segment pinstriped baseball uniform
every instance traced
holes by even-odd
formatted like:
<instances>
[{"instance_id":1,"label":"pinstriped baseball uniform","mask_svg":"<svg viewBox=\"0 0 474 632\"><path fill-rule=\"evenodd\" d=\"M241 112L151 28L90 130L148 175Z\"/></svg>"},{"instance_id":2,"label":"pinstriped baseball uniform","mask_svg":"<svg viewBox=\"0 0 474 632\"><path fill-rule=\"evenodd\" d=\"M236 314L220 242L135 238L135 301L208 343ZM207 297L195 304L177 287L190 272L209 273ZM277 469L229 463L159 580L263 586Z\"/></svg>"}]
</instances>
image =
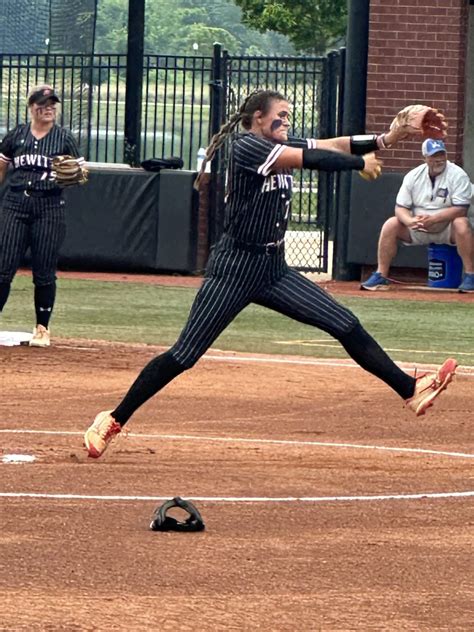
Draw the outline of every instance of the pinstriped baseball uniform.
<instances>
[{"instance_id":1,"label":"pinstriped baseball uniform","mask_svg":"<svg viewBox=\"0 0 474 632\"><path fill-rule=\"evenodd\" d=\"M29 124L22 124L9 132L0 143L0 160L12 167L8 188L3 201L3 208L0 217L0 283L11 283L28 246L31 247L33 278L36 287L54 283L59 250L65 235L64 201L61 195L61 190L51 177L50 163L53 156L66 154L79 157L78 147L71 133L55 124L47 135L38 140L32 133Z\"/></svg>"},{"instance_id":2,"label":"pinstriped baseball uniform","mask_svg":"<svg viewBox=\"0 0 474 632\"><path fill-rule=\"evenodd\" d=\"M230 152L224 233L210 256L205 278L193 304L188 322L176 343L169 349L172 357L188 369L199 359L243 308L252 303L262 305L304 323L320 328L336 338L346 335L358 324L357 318L320 288L300 274L287 266L284 255L284 238L289 216L293 180L290 169L274 174L272 167L287 145L305 148L315 148L315 140L290 139L285 145L251 133L245 133L233 142Z\"/></svg>"}]
</instances>

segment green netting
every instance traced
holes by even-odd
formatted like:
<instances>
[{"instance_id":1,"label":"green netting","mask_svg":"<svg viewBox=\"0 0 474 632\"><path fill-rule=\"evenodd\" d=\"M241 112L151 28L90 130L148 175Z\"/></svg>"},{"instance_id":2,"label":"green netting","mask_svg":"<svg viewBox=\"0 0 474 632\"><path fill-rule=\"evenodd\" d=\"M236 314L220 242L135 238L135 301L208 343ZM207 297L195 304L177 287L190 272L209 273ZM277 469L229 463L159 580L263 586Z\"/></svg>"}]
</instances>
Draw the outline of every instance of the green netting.
<instances>
[{"instance_id":1,"label":"green netting","mask_svg":"<svg viewBox=\"0 0 474 632\"><path fill-rule=\"evenodd\" d=\"M97 3L97 0L49 0L50 6L50 18L49 53L93 54Z\"/></svg>"}]
</instances>

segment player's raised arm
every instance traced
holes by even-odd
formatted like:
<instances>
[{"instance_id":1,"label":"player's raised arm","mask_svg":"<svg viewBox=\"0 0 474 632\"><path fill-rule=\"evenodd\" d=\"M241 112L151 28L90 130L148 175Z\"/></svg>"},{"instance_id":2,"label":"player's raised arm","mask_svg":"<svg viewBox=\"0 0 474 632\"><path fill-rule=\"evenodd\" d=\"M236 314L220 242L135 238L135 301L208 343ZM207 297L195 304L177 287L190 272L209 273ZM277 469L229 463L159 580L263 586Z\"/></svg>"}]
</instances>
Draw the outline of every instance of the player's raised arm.
<instances>
[{"instance_id":1,"label":"player's raised arm","mask_svg":"<svg viewBox=\"0 0 474 632\"><path fill-rule=\"evenodd\" d=\"M406 107L397 114L391 123L388 131L381 134L362 134L324 139L314 139L314 146L318 148L349 153L357 155L361 155L371 152L391 148L402 140L427 138L444 139L447 134L447 124L444 114L436 108L419 104Z\"/></svg>"}]
</instances>

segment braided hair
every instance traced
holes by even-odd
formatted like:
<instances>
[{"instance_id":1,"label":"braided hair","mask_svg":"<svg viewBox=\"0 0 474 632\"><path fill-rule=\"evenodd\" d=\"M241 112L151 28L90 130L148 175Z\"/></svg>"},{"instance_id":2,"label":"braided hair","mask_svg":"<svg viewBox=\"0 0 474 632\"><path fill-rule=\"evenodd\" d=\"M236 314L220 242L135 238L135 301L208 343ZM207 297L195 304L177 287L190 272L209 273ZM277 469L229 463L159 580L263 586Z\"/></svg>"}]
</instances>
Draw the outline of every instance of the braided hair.
<instances>
[{"instance_id":1,"label":"braided hair","mask_svg":"<svg viewBox=\"0 0 474 632\"><path fill-rule=\"evenodd\" d=\"M269 110L271 102L275 100L280 101L286 100L286 97L277 91L269 90L256 90L249 95L244 101L237 112L234 113L227 122L223 124L219 130L211 139L209 146L207 147L206 154L195 182L194 187L199 190L200 183L207 164L212 160L216 153L234 131L240 123L244 129L249 130L252 126L253 116L255 112L260 111L265 115Z\"/></svg>"}]
</instances>

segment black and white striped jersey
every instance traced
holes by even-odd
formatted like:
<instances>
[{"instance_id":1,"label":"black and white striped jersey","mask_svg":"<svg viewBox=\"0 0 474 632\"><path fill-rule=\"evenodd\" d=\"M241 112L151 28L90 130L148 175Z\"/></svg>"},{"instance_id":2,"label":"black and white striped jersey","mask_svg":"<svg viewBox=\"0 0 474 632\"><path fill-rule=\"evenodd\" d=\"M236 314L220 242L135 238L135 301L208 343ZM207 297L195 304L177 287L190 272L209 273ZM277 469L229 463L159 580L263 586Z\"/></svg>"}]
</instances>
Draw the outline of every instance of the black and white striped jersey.
<instances>
[{"instance_id":1,"label":"black and white striped jersey","mask_svg":"<svg viewBox=\"0 0 474 632\"><path fill-rule=\"evenodd\" d=\"M273 170L274 163L287 146L306 148L316 148L315 139L304 139L290 138L284 143L278 143L250 132L238 135L231 145L227 178L226 202L224 232L236 240L248 243L265 244L283 239L287 226L291 203L293 178L291 170L281 170L277 173Z\"/></svg>"},{"instance_id":2,"label":"black and white striped jersey","mask_svg":"<svg viewBox=\"0 0 474 632\"><path fill-rule=\"evenodd\" d=\"M8 163L12 168L9 184L15 187L23 187L38 191L56 188L56 184L51 178L51 159L58 155L69 155L79 158L79 150L76 142L71 132L55 124L45 137L38 139L32 134L30 124L21 124L7 133L0 144L0 160L4 163Z\"/></svg>"}]
</instances>

